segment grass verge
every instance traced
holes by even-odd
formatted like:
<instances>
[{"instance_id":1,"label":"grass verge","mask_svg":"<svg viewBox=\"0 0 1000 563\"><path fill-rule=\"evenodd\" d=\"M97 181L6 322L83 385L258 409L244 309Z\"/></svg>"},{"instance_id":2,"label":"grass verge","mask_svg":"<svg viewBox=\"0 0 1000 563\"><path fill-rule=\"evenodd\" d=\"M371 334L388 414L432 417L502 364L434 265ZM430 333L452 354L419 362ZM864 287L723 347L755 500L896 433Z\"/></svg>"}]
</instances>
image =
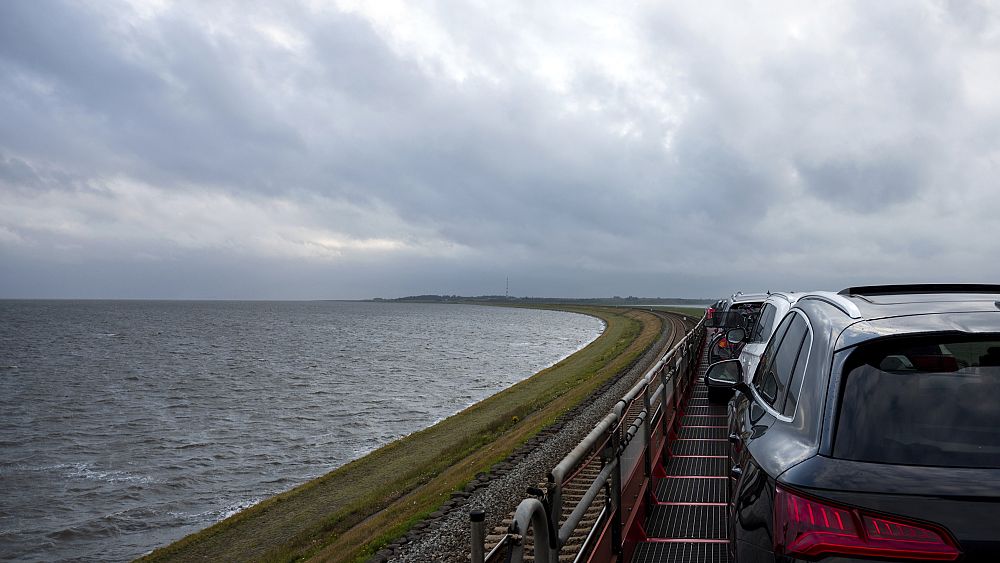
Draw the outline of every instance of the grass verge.
<instances>
[{"instance_id":1,"label":"grass verge","mask_svg":"<svg viewBox=\"0 0 1000 563\"><path fill-rule=\"evenodd\" d=\"M698 319L705 315L706 308L702 307L691 307L669 306L656 306L652 309L689 316L697 320Z\"/></svg>"},{"instance_id":2,"label":"grass verge","mask_svg":"<svg viewBox=\"0 0 1000 563\"><path fill-rule=\"evenodd\" d=\"M140 561L293 561L312 557L326 561L355 561L366 557L436 509L477 474L508 455L521 444L592 393L599 386L636 360L659 337L661 319L645 311L587 307L559 307L559 309L596 316L608 323L604 333L589 346L549 368L426 429L397 440L361 458L148 555Z\"/></svg>"}]
</instances>

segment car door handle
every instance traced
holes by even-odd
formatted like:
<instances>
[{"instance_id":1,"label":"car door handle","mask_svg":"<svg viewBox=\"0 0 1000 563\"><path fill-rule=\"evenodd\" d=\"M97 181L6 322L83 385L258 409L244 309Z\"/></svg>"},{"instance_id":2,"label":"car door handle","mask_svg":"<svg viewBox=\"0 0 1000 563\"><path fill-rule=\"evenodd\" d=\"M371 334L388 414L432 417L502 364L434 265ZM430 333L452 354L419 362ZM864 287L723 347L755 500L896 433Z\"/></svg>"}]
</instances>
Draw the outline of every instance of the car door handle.
<instances>
[{"instance_id":1,"label":"car door handle","mask_svg":"<svg viewBox=\"0 0 1000 563\"><path fill-rule=\"evenodd\" d=\"M741 444L742 440L737 434L733 433L731 434L730 434L728 438L729 442L735 445L737 445Z\"/></svg>"},{"instance_id":2,"label":"car door handle","mask_svg":"<svg viewBox=\"0 0 1000 563\"><path fill-rule=\"evenodd\" d=\"M743 473L741 468L738 466L733 466L730 470L730 477L737 480L741 478Z\"/></svg>"}]
</instances>

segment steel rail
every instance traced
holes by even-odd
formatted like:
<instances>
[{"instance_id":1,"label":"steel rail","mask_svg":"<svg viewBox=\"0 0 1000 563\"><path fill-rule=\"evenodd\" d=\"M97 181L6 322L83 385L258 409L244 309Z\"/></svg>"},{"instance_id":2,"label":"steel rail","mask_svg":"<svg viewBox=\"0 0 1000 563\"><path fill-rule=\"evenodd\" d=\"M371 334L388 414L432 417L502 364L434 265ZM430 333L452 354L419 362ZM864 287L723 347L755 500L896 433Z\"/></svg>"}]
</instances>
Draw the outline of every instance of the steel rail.
<instances>
[{"instance_id":1,"label":"steel rail","mask_svg":"<svg viewBox=\"0 0 1000 563\"><path fill-rule=\"evenodd\" d=\"M613 470L617 470L618 466L617 460L613 460L606 465L591 484L581 501L576 505L573 511L559 530L559 539L560 545L564 545L575 530L576 524L581 520L583 515L593 501L598 495L604 487Z\"/></svg>"}]
</instances>

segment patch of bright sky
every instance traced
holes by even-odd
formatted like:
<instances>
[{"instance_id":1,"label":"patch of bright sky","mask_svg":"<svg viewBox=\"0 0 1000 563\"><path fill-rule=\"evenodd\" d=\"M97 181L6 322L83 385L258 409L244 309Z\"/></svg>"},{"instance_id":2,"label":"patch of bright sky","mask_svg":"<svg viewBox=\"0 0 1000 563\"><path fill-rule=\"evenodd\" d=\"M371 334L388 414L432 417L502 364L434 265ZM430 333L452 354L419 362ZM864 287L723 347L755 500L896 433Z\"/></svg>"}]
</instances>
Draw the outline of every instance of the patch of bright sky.
<instances>
[{"instance_id":1,"label":"patch of bright sky","mask_svg":"<svg viewBox=\"0 0 1000 563\"><path fill-rule=\"evenodd\" d=\"M302 54L308 42L302 34L291 28L272 21L258 21L254 23L254 28L260 36L266 39L272 44L295 54Z\"/></svg>"},{"instance_id":2,"label":"patch of bright sky","mask_svg":"<svg viewBox=\"0 0 1000 563\"><path fill-rule=\"evenodd\" d=\"M365 18L401 58L414 58L426 73L433 75L441 71L453 81L461 83L474 76L495 84L529 75L556 97L567 115L585 113L606 115L608 131L623 137L640 135L639 116L621 115L620 100L590 94L576 83L582 72L595 73L610 84L616 94L627 98L642 111L655 110L664 125L679 121L680 108L664 77L647 64L632 14L625 8L609 11L606 7L574 5L533 6L532 10L544 12L545 16L531 21L520 21L513 7L482 10L490 14L488 20L469 22L489 37L476 38L484 42L517 36L518 41L504 44L512 59L492 60L481 52L482 45L470 45L441 23L441 19L417 5L401 1L369 2L358 0L339 0L337 7Z\"/></svg>"},{"instance_id":3,"label":"patch of bright sky","mask_svg":"<svg viewBox=\"0 0 1000 563\"><path fill-rule=\"evenodd\" d=\"M49 191L31 195L10 193L0 197L0 214L10 219L4 230L14 235L1 237L5 243L23 247L32 245L32 239L88 241L141 240L189 249L226 249L250 255L332 259L355 253L367 254L401 252L423 256L453 256L464 251L459 245L439 239L431 233L421 233L389 216L386 209L366 209L344 201L300 202L279 198L236 198L220 190L163 190L122 177L103 180L87 189L69 192ZM342 232L316 224L315 209L317 205L327 213L354 219ZM396 237L347 234L348 229L357 232L357 223L378 224L380 231L401 233Z\"/></svg>"},{"instance_id":4,"label":"patch of bright sky","mask_svg":"<svg viewBox=\"0 0 1000 563\"><path fill-rule=\"evenodd\" d=\"M497 80L485 65L478 64L463 46L454 41L438 20L432 17L417 4L398 0L391 0L380 2L369 2L361 0L337 0L336 5L341 11L358 15L367 20L400 58L414 59L425 73L432 76L441 75L457 83L463 83L473 75L493 82Z\"/></svg>"},{"instance_id":5,"label":"patch of bright sky","mask_svg":"<svg viewBox=\"0 0 1000 563\"><path fill-rule=\"evenodd\" d=\"M122 0L124 4L128 5L132 14L142 19L153 19L163 14L169 10L174 3L167 0ZM99 6L104 2L96 2L95 5Z\"/></svg>"}]
</instances>

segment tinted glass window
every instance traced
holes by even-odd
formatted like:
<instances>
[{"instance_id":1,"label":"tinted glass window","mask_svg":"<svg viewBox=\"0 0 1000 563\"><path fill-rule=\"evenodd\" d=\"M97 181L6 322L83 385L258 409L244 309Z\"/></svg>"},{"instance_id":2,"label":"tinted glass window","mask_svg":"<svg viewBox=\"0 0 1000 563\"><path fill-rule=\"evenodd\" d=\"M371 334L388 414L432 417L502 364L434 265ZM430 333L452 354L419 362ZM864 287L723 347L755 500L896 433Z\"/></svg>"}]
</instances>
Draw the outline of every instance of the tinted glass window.
<instances>
[{"instance_id":1,"label":"tinted glass window","mask_svg":"<svg viewBox=\"0 0 1000 563\"><path fill-rule=\"evenodd\" d=\"M729 328L733 327L740 317L737 315L731 315L728 311L715 310L711 319L707 319L706 326L710 328Z\"/></svg>"},{"instance_id":2,"label":"tinted glass window","mask_svg":"<svg viewBox=\"0 0 1000 563\"><path fill-rule=\"evenodd\" d=\"M706 320L706 326L713 328L721 328L725 329L738 327L749 330L757 320L757 316L762 305L762 302L734 303L726 312L718 311L714 312L712 319Z\"/></svg>"},{"instance_id":3,"label":"tinted glass window","mask_svg":"<svg viewBox=\"0 0 1000 563\"><path fill-rule=\"evenodd\" d=\"M773 392L768 394L766 398L772 406L777 405L779 410L784 404L786 390L791 377L800 348L807 329L806 323L802 317L796 314L793 319L774 356L773 362L765 375L765 389L773 388Z\"/></svg>"},{"instance_id":4,"label":"tinted glass window","mask_svg":"<svg viewBox=\"0 0 1000 563\"><path fill-rule=\"evenodd\" d=\"M735 304L730 308L730 312L739 316L734 326L743 328L749 332L756 322L759 314L763 305L763 302L748 302Z\"/></svg>"},{"instance_id":5,"label":"tinted glass window","mask_svg":"<svg viewBox=\"0 0 1000 563\"><path fill-rule=\"evenodd\" d=\"M765 304L755 327L749 341L754 342L765 342L770 335L770 330L773 325L776 312L776 307L771 304Z\"/></svg>"},{"instance_id":6,"label":"tinted glass window","mask_svg":"<svg viewBox=\"0 0 1000 563\"><path fill-rule=\"evenodd\" d=\"M782 413L787 416L792 416L797 403L806 367L806 363L808 358L811 344L810 331L807 330L803 337L802 344L790 379Z\"/></svg>"},{"instance_id":7,"label":"tinted glass window","mask_svg":"<svg viewBox=\"0 0 1000 563\"><path fill-rule=\"evenodd\" d=\"M1000 335L991 335L986 339L936 335L931 337L878 341L855 350L845 365L840 410L834 448L834 457L863 461L899 464L956 467L1000 467Z\"/></svg>"},{"instance_id":8,"label":"tinted glass window","mask_svg":"<svg viewBox=\"0 0 1000 563\"><path fill-rule=\"evenodd\" d=\"M773 405L777 398L777 390L778 384L772 368L780 343L796 315L786 315L775 331L774 335L762 355L752 382L758 393L769 404Z\"/></svg>"}]
</instances>

